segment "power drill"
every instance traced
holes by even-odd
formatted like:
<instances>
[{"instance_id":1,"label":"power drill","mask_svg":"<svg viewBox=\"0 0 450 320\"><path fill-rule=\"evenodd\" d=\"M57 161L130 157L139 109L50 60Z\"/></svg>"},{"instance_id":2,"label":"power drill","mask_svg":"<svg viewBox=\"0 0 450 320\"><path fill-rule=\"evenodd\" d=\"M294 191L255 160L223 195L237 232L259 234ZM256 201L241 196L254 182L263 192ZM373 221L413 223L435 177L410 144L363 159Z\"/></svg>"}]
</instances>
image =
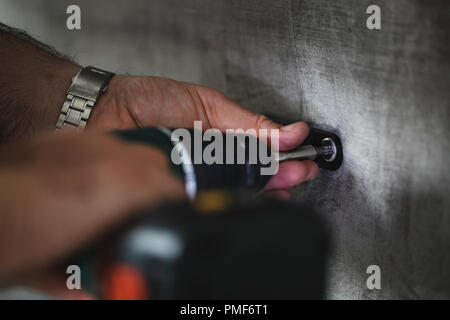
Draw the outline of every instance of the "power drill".
<instances>
[{"instance_id":1,"label":"power drill","mask_svg":"<svg viewBox=\"0 0 450 320\"><path fill-rule=\"evenodd\" d=\"M261 175L261 169L267 165L258 158L251 163L249 150L254 136L246 135L244 139L234 145L234 154L244 153L244 161L230 164L196 164L191 153L184 153L180 164L170 163L172 171L185 181L187 191L193 200L172 204L156 209L145 211L80 254L76 260L82 269L83 287L103 299L264 299L315 299L323 297L328 240L327 233L321 221L311 207L262 197L255 198L253 190L261 189L270 179L270 175ZM342 147L339 137L334 134L316 129L311 129L311 133L303 145L295 150L277 155L276 162L291 159L310 159L316 161L321 168L332 170L339 168L342 162ZM126 141L144 143L160 149L170 158L176 148L169 129L161 128L141 128L113 133ZM210 142L201 141L200 151L210 146ZM236 138L232 135L221 134L224 140ZM190 140L182 142L192 146L195 141ZM190 130L190 138L195 136L194 130Z\"/></svg>"}]
</instances>

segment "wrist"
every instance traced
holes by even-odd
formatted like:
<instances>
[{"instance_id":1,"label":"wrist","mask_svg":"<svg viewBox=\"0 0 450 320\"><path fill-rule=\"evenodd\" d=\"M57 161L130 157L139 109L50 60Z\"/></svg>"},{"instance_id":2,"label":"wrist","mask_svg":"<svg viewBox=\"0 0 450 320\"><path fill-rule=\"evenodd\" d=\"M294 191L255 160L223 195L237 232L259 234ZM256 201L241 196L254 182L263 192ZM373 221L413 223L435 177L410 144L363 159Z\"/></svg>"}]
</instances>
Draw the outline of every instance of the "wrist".
<instances>
[{"instance_id":1,"label":"wrist","mask_svg":"<svg viewBox=\"0 0 450 320\"><path fill-rule=\"evenodd\" d=\"M73 79L81 69L81 67L75 64L65 61L59 65L47 69L35 84L37 90L35 101L36 105L32 107L33 112L32 119L39 131L46 130L51 131L55 131L55 125L57 121L69 87Z\"/></svg>"},{"instance_id":2,"label":"wrist","mask_svg":"<svg viewBox=\"0 0 450 320\"><path fill-rule=\"evenodd\" d=\"M67 89L71 82L72 77L80 70L80 67L68 61L60 59L53 59L53 61L47 60L43 60L34 64L25 65L22 69L17 67L9 73L11 77L3 77L0 74L0 109L5 116L0 122L0 143L6 143L31 137L46 131L54 131L55 126Z\"/></svg>"},{"instance_id":3,"label":"wrist","mask_svg":"<svg viewBox=\"0 0 450 320\"><path fill-rule=\"evenodd\" d=\"M116 75L110 81L106 91L99 98L94 106L89 120L87 126L87 130L108 131L119 129L124 129L133 128L139 126L128 111L127 82L128 76Z\"/></svg>"}]
</instances>

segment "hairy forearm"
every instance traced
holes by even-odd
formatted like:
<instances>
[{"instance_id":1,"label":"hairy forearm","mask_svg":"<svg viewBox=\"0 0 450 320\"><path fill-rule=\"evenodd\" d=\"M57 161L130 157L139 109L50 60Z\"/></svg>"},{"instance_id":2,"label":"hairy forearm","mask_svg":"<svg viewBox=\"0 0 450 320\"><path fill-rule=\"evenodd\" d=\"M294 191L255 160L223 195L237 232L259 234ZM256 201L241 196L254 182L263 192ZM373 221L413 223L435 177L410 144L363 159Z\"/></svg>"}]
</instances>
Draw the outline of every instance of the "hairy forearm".
<instances>
[{"instance_id":1,"label":"hairy forearm","mask_svg":"<svg viewBox=\"0 0 450 320\"><path fill-rule=\"evenodd\" d=\"M42 131L54 130L55 126L64 97L72 78L80 70L79 66L56 52L51 48L41 43L22 32L4 25L0 23L0 144L30 137Z\"/></svg>"}]
</instances>

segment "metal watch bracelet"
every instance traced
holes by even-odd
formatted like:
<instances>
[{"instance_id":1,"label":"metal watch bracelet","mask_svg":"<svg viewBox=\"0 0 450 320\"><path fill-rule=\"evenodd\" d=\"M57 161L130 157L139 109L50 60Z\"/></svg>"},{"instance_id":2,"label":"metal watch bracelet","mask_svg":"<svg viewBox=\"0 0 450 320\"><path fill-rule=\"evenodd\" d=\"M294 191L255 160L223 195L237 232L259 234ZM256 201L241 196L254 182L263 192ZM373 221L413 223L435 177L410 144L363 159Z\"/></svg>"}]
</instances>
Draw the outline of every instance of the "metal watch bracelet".
<instances>
[{"instance_id":1,"label":"metal watch bracelet","mask_svg":"<svg viewBox=\"0 0 450 320\"><path fill-rule=\"evenodd\" d=\"M80 70L80 71L73 79L67 93L65 101L62 107L60 115L56 125L56 130L71 129L75 129L82 130L86 125L95 104L99 96L106 91L108 82L116 74L93 67L89 66Z\"/></svg>"}]
</instances>

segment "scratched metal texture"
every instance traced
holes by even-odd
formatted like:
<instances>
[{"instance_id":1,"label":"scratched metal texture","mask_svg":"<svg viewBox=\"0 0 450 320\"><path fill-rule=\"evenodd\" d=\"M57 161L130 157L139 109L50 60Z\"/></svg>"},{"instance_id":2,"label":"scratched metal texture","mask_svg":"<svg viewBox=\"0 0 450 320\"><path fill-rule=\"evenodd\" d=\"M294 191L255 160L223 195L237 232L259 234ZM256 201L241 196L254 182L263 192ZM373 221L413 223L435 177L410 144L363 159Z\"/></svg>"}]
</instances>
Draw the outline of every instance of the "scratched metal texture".
<instances>
[{"instance_id":1,"label":"scratched metal texture","mask_svg":"<svg viewBox=\"0 0 450 320\"><path fill-rule=\"evenodd\" d=\"M362 299L389 298L450 298L450 177L449 173L450 127L450 1L378 0L374 2L381 7L382 29L374 32L365 28L366 8L373 2L365 0L311 1L229 0L212 1L164 0L155 1L133 0L76 0L82 9L82 31L65 30L65 9L73 1L17 0L0 0L0 21L23 28L43 41L50 43L83 64L90 64L120 72L165 76L215 87L249 109L273 115L286 121L305 120L324 128L334 128L343 140L345 161L342 169L336 172L321 172L317 179L295 190L295 199L315 204L330 226L334 239L334 253L330 261L328 298ZM381 290L366 289L366 267L372 264L379 265L382 273Z\"/></svg>"}]
</instances>

